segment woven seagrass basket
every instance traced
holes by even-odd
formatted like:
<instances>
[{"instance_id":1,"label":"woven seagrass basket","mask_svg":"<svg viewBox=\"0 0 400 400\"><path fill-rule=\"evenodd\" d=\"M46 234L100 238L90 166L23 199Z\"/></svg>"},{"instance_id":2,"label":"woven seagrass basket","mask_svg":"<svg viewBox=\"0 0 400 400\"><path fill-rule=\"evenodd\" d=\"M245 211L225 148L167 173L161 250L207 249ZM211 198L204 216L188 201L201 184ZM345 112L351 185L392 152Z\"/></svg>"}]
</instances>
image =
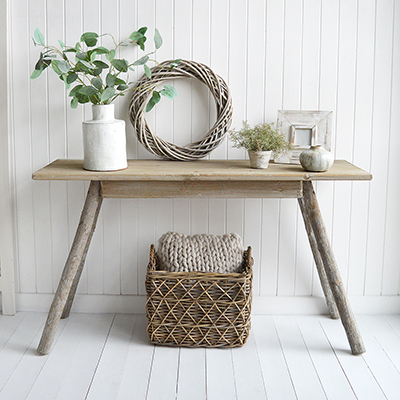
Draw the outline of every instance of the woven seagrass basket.
<instances>
[{"instance_id":1,"label":"woven seagrass basket","mask_svg":"<svg viewBox=\"0 0 400 400\"><path fill-rule=\"evenodd\" d=\"M250 329L250 318L252 298L252 270L253 260L251 256L251 246L243 254L243 269L241 273L174 272L158 270L158 262L154 245L151 244L149 261L146 278L146 289L147 293L146 312L148 321L147 332L150 341L155 344L191 347L238 347L243 346L248 337Z\"/></svg>"}]
</instances>

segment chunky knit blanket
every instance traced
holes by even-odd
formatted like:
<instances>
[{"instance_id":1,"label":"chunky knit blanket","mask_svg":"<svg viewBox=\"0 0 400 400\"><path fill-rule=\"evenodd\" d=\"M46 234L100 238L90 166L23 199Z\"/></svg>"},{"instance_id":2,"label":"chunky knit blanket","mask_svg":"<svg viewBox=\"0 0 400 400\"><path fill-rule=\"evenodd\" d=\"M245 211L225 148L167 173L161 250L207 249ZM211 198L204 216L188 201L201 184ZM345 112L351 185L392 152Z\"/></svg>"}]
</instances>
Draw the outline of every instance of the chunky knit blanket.
<instances>
[{"instance_id":1,"label":"chunky knit blanket","mask_svg":"<svg viewBox=\"0 0 400 400\"><path fill-rule=\"evenodd\" d=\"M161 269L172 272L189 272L194 271L205 272L228 273L240 272L243 259L243 246L241 237L234 233L218 236L210 234L198 234L190 236L173 232L168 232L162 236L159 240L157 255L160 262Z\"/></svg>"}]
</instances>

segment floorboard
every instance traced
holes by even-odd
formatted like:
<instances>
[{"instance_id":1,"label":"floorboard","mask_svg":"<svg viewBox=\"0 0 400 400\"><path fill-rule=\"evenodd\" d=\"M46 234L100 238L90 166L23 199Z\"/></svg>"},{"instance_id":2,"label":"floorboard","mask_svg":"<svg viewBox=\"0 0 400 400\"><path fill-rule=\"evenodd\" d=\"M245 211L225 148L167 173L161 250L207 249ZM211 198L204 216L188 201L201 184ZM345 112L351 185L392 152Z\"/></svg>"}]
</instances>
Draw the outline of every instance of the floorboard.
<instances>
[{"instance_id":1,"label":"floorboard","mask_svg":"<svg viewBox=\"0 0 400 400\"><path fill-rule=\"evenodd\" d=\"M260 365L254 336L254 332L251 331L245 346L240 348L232 349L235 384L237 396L237 400L244 400L253 399L251 400L265 399L266 395L264 382Z\"/></svg>"},{"instance_id":2,"label":"floorboard","mask_svg":"<svg viewBox=\"0 0 400 400\"><path fill-rule=\"evenodd\" d=\"M108 336L106 345L103 350L101 357L95 369L93 379L88 390L87 400L112 399L116 399L122 379L124 370L126 366L126 361L128 356L131 338L133 333L136 320L136 316L129 314L120 314L115 316L113 323Z\"/></svg>"},{"instance_id":3,"label":"floorboard","mask_svg":"<svg viewBox=\"0 0 400 400\"><path fill-rule=\"evenodd\" d=\"M254 316L252 319L252 325L256 341L257 349L260 361L261 368L268 398L277 399L281 398L287 400L297 399L285 356L282 350L281 343L275 327L274 321L272 316Z\"/></svg>"},{"instance_id":4,"label":"floorboard","mask_svg":"<svg viewBox=\"0 0 400 400\"><path fill-rule=\"evenodd\" d=\"M296 321L296 317L284 316L276 316L274 319L277 330L293 383L295 389L296 395L299 400L318 399L323 399L327 398L314 365L311 358Z\"/></svg>"},{"instance_id":5,"label":"floorboard","mask_svg":"<svg viewBox=\"0 0 400 400\"><path fill-rule=\"evenodd\" d=\"M362 355L356 356L352 355L349 347L346 335L340 321L326 318L327 319L321 319L320 322L340 364L358 399L367 400L376 400L387 399L367 364L364 357ZM361 330L361 336L364 334Z\"/></svg>"},{"instance_id":6,"label":"floorboard","mask_svg":"<svg viewBox=\"0 0 400 400\"><path fill-rule=\"evenodd\" d=\"M26 398L29 400L40 400L56 399L60 391L66 383L64 379L71 367L75 369L82 360L77 353L80 343L89 333L87 320L91 318L91 314L72 314L65 323L65 326L58 340L53 347L50 354L46 358L45 362L33 385ZM35 355L35 357L42 358L43 356ZM33 347L36 348L38 343Z\"/></svg>"},{"instance_id":7,"label":"floorboard","mask_svg":"<svg viewBox=\"0 0 400 400\"><path fill-rule=\"evenodd\" d=\"M358 316L358 322L367 350L364 355L352 356L341 322L324 316L253 316L251 334L244 347L229 349L197 349L154 346L149 343L146 332L147 321L144 315L118 314L84 314L72 313L69 318L60 322L51 354L39 357L36 353L46 315L42 313L19 313L14 317L0 316L0 400L88 400L163 400L279 400L303 399L310 400L361 400L400 400L400 315L380 316Z\"/></svg>"},{"instance_id":8,"label":"floorboard","mask_svg":"<svg viewBox=\"0 0 400 400\"><path fill-rule=\"evenodd\" d=\"M232 399L237 399L232 352L232 349L218 349L206 348L206 366L207 388L207 400Z\"/></svg>"},{"instance_id":9,"label":"floorboard","mask_svg":"<svg viewBox=\"0 0 400 400\"><path fill-rule=\"evenodd\" d=\"M400 375L399 371L395 366L390 358L392 351L396 351L394 347L389 349L389 353L386 353L377 339L373 332L373 325L376 325L380 319L376 317L371 318L359 317L358 321L363 334L363 339L368 350L363 356L364 359L375 379L388 399L396 399L396 397L400 397Z\"/></svg>"},{"instance_id":10,"label":"floorboard","mask_svg":"<svg viewBox=\"0 0 400 400\"><path fill-rule=\"evenodd\" d=\"M147 336L146 331L147 321L145 315L139 315L137 318L133 333L129 345L128 353L117 397L117 399L122 400L126 399L133 400L142 400L146 398L149 380L154 353L154 346L150 345Z\"/></svg>"}]
</instances>

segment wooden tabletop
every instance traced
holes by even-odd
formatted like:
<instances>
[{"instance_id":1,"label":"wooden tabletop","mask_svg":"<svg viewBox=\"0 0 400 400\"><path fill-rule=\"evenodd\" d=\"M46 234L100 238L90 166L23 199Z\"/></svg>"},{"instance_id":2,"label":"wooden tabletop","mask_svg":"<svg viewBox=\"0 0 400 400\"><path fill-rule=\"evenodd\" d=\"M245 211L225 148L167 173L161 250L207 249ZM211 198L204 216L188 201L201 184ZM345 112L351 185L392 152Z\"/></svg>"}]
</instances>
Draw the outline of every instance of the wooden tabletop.
<instances>
[{"instance_id":1,"label":"wooden tabletop","mask_svg":"<svg viewBox=\"0 0 400 400\"><path fill-rule=\"evenodd\" d=\"M127 169L119 171L107 172L95 172L83 170L83 160L75 160L59 159L34 173L31 177L35 180L63 180L106 181L227 181L300 181L310 180L314 181L323 180L371 180L373 175L344 160L337 160L329 171L321 173L307 172L299 165L270 163L267 169L251 169L248 160L205 160L189 162L156 160L129 160Z\"/></svg>"}]
</instances>

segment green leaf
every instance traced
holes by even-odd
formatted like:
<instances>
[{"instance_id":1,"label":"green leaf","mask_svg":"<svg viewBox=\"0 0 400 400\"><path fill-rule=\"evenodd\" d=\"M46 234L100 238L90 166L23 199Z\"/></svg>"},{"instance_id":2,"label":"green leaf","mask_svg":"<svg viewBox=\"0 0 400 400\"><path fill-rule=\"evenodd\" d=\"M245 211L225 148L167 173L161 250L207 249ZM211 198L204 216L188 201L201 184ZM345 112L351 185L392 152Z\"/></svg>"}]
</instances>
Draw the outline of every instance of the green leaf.
<instances>
[{"instance_id":1,"label":"green leaf","mask_svg":"<svg viewBox=\"0 0 400 400\"><path fill-rule=\"evenodd\" d=\"M97 76L101 74L103 70L100 68L95 68L93 71L92 75Z\"/></svg>"},{"instance_id":2,"label":"green leaf","mask_svg":"<svg viewBox=\"0 0 400 400\"><path fill-rule=\"evenodd\" d=\"M41 74L43 70L39 70L35 69L32 73L30 77L30 79L34 79L38 78Z\"/></svg>"},{"instance_id":3,"label":"green leaf","mask_svg":"<svg viewBox=\"0 0 400 400\"><path fill-rule=\"evenodd\" d=\"M145 73L149 80L150 78L151 80L152 73L150 68L146 65L144 65L144 67Z\"/></svg>"},{"instance_id":4,"label":"green leaf","mask_svg":"<svg viewBox=\"0 0 400 400\"><path fill-rule=\"evenodd\" d=\"M92 50L91 51L91 52L99 54L105 54L109 53L109 50L106 48L101 46L96 48Z\"/></svg>"},{"instance_id":5,"label":"green leaf","mask_svg":"<svg viewBox=\"0 0 400 400\"><path fill-rule=\"evenodd\" d=\"M68 62L63 60L59 62L58 65L59 70L63 73L66 74L70 71L71 68Z\"/></svg>"},{"instance_id":6,"label":"green leaf","mask_svg":"<svg viewBox=\"0 0 400 400\"><path fill-rule=\"evenodd\" d=\"M69 94L69 97L77 97L74 95L78 94L78 93L83 86L84 85L80 84L76 86L72 89L71 90Z\"/></svg>"},{"instance_id":7,"label":"green leaf","mask_svg":"<svg viewBox=\"0 0 400 400\"><path fill-rule=\"evenodd\" d=\"M172 100L174 99L174 96L172 92L166 89L162 89L160 92L160 94Z\"/></svg>"},{"instance_id":8,"label":"green leaf","mask_svg":"<svg viewBox=\"0 0 400 400\"><path fill-rule=\"evenodd\" d=\"M34 32L34 38L35 42L43 46L45 46L44 40L44 36L43 35L39 29L40 28L36 28Z\"/></svg>"},{"instance_id":9,"label":"green leaf","mask_svg":"<svg viewBox=\"0 0 400 400\"><path fill-rule=\"evenodd\" d=\"M90 70L91 69L93 69L93 67L89 62L82 60L78 63L85 65L84 66Z\"/></svg>"},{"instance_id":10,"label":"green leaf","mask_svg":"<svg viewBox=\"0 0 400 400\"><path fill-rule=\"evenodd\" d=\"M100 77L96 77L91 80L92 85L98 89L99 91L102 88L103 84L102 79Z\"/></svg>"},{"instance_id":11,"label":"green leaf","mask_svg":"<svg viewBox=\"0 0 400 400\"><path fill-rule=\"evenodd\" d=\"M70 103L72 109L76 109L78 105L78 98L74 97L71 101L71 105Z\"/></svg>"},{"instance_id":12,"label":"green leaf","mask_svg":"<svg viewBox=\"0 0 400 400\"><path fill-rule=\"evenodd\" d=\"M143 36L143 34L139 32L135 31L137 32L134 32L128 37L132 40L136 42L142 38Z\"/></svg>"},{"instance_id":13,"label":"green leaf","mask_svg":"<svg viewBox=\"0 0 400 400\"><path fill-rule=\"evenodd\" d=\"M125 90L129 88L129 86L125 84L122 84L118 86L117 89L121 91Z\"/></svg>"},{"instance_id":14,"label":"green leaf","mask_svg":"<svg viewBox=\"0 0 400 400\"><path fill-rule=\"evenodd\" d=\"M114 87L116 85L126 84L127 83L123 80L117 77L115 77Z\"/></svg>"},{"instance_id":15,"label":"green leaf","mask_svg":"<svg viewBox=\"0 0 400 400\"><path fill-rule=\"evenodd\" d=\"M139 59L132 64L135 66L142 65L147 64L145 63L149 60L149 56L145 55L147 56L144 56Z\"/></svg>"},{"instance_id":16,"label":"green leaf","mask_svg":"<svg viewBox=\"0 0 400 400\"><path fill-rule=\"evenodd\" d=\"M174 60L171 64L170 70L171 68L171 70L179 64L182 60L183 59L178 59Z\"/></svg>"},{"instance_id":17,"label":"green leaf","mask_svg":"<svg viewBox=\"0 0 400 400\"><path fill-rule=\"evenodd\" d=\"M78 101L79 103L84 104L89 102L90 100L88 96L84 95L79 95L79 94L77 95Z\"/></svg>"},{"instance_id":18,"label":"green leaf","mask_svg":"<svg viewBox=\"0 0 400 400\"><path fill-rule=\"evenodd\" d=\"M174 96L178 96L178 94L176 88L170 85L165 85L164 88L165 89L173 93Z\"/></svg>"},{"instance_id":19,"label":"green leaf","mask_svg":"<svg viewBox=\"0 0 400 400\"><path fill-rule=\"evenodd\" d=\"M91 86L84 86L86 87L82 87L79 91L79 93L89 97L93 95L98 93L98 91L95 87Z\"/></svg>"},{"instance_id":20,"label":"green leaf","mask_svg":"<svg viewBox=\"0 0 400 400\"><path fill-rule=\"evenodd\" d=\"M58 42L61 47L61 48L65 48L65 46L64 42L63 42L60 40L58 40Z\"/></svg>"},{"instance_id":21,"label":"green leaf","mask_svg":"<svg viewBox=\"0 0 400 400\"><path fill-rule=\"evenodd\" d=\"M67 81L68 75L64 74L61 77L65 84L66 88L66 90L69 90L70 86L70 85Z\"/></svg>"},{"instance_id":22,"label":"green leaf","mask_svg":"<svg viewBox=\"0 0 400 400\"><path fill-rule=\"evenodd\" d=\"M122 72L126 72L128 68L129 64L127 60L123 59L113 59L111 62L111 63L118 71Z\"/></svg>"},{"instance_id":23,"label":"green leaf","mask_svg":"<svg viewBox=\"0 0 400 400\"><path fill-rule=\"evenodd\" d=\"M41 52L40 57L36 64L35 65L35 70L42 70L43 68L43 57Z\"/></svg>"},{"instance_id":24,"label":"green leaf","mask_svg":"<svg viewBox=\"0 0 400 400\"><path fill-rule=\"evenodd\" d=\"M96 60L92 63L97 67L102 69L106 69L109 68L109 65L106 63L100 60Z\"/></svg>"},{"instance_id":25,"label":"green leaf","mask_svg":"<svg viewBox=\"0 0 400 400\"><path fill-rule=\"evenodd\" d=\"M87 32L83 34L82 35L80 39L81 42L85 42L85 44L89 47L94 47L97 43L98 34L93 32Z\"/></svg>"},{"instance_id":26,"label":"green leaf","mask_svg":"<svg viewBox=\"0 0 400 400\"><path fill-rule=\"evenodd\" d=\"M113 87L115 84L115 80L116 80L115 76L109 73L108 73L106 77L106 83L107 87Z\"/></svg>"},{"instance_id":27,"label":"green leaf","mask_svg":"<svg viewBox=\"0 0 400 400\"><path fill-rule=\"evenodd\" d=\"M114 59L115 55L115 50L110 50L106 55L106 57L110 62Z\"/></svg>"},{"instance_id":28,"label":"green leaf","mask_svg":"<svg viewBox=\"0 0 400 400\"><path fill-rule=\"evenodd\" d=\"M163 41L161 36L157 28L155 30L154 41L156 49L159 49L162 45Z\"/></svg>"},{"instance_id":29,"label":"green leaf","mask_svg":"<svg viewBox=\"0 0 400 400\"><path fill-rule=\"evenodd\" d=\"M51 66L54 71L59 75L63 74L62 73L60 69L59 70L58 65L60 61L58 60L54 60L51 62Z\"/></svg>"},{"instance_id":30,"label":"green leaf","mask_svg":"<svg viewBox=\"0 0 400 400\"><path fill-rule=\"evenodd\" d=\"M82 61L80 61L76 64L75 69L77 71L81 71L85 73L90 73L90 68L88 68L84 65Z\"/></svg>"},{"instance_id":31,"label":"green leaf","mask_svg":"<svg viewBox=\"0 0 400 400\"><path fill-rule=\"evenodd\" d=\"M115 89L112 87L107 87L102 94L100 100L102 104L111 98L115 95Z\"/></svg>"},{"instance_id":32,"label":"green leaf","mask_svg":"<svg viewBox=\"0 0 400 400\"><path fill-rule=\"evenodd\" d=\"M66 79L67 83L70 84L77 80L78 79L78 75L76 73L72 73L68 75Z\"/></svg>"},{"instance_id":33,"label":"green leaf","mask_svg":"<svg viewBox=\"0 0 400 400\"><path fill-rule=\"evenodd\" d=\"M153 109L154 106L159 102L161 98L160 94L156 91L154 91L151 98L147 104L146 108L146 112L148 112Z\"/></svg>"},{"instance_id":34,"label":"green leaf","mask_svg":"<svg viewBox=\"0 0 400 400\"><path fill-rule=\"evenodd\" d=\"M76 55L76 59L77 58L80 60L87 60L89 59L88 56L87 52L80 52L82 53L77 53Z\"/></svg>"},{"instance_id":35,"label":"green leaf","mask_svg":"<svg viewBox=\"0 0 400 400\"><path fill-rule=\"evenodd\" d=\"M142 27L137 31L143 35L145 35L145 32L146 34L148 28L146 27Z\"/></svg>"},{"instance_id":36,"label":"green leaf","mask_svg":"<svg viewBox=\"0 0 400 400\"><path fill-rule=\"evenodd\" d=\"M77 49L75 48L69 47L71 48L64 49L63 52L64 53L72 52L77 53Z\"/></svg>"},{"instance_id":37,"label":"green leaf","mask_svg":"<svg viewBox=\"0 0 400 400\"><path fill-rule=\"evenodd\" d=\"M146 51L145 50L144 42L145 43L147 39L144 35L143 38L139 39L137 42L137 43L140 47L142 51Z\"/></svg>"}]
</instances>

